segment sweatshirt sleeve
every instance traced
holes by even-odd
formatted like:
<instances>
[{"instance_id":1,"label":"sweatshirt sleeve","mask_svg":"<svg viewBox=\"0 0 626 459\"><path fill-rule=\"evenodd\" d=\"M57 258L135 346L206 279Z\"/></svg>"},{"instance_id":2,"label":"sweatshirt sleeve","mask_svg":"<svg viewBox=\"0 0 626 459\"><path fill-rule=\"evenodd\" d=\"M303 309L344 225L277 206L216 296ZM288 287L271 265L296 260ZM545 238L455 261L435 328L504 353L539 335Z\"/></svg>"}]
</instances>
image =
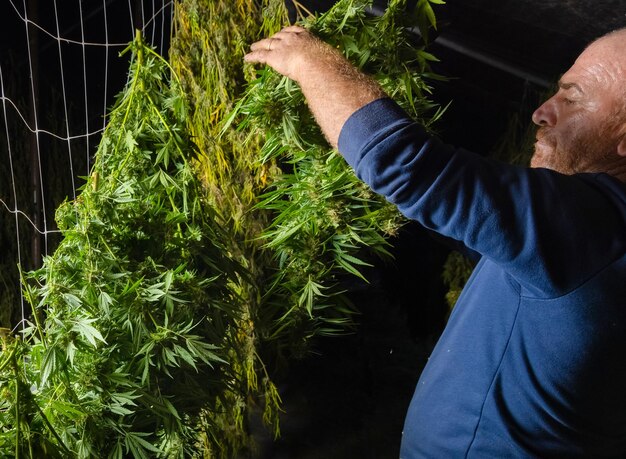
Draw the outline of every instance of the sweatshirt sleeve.
<instances>
[{"instance_id":1,"label":"sweatshirt sleeve","mask_svg":"<svg viewBox=\"0 0 626 459\"><path fill-rule=\"evenodd\" d=\"M521 284L526 294L541 297L559 296L575 289L623 253L625 248L624 203L616 202L623 193L611 190L622 185L605 174L584 174L568 176L545 169L529 169L498 162L446 144L431 136L390 99L379 99L358 110L344 124L339 139L339 150L361 180L398 207L404 215L445 236L456 240L498 264Z\"/></svg>"}]
</instances>

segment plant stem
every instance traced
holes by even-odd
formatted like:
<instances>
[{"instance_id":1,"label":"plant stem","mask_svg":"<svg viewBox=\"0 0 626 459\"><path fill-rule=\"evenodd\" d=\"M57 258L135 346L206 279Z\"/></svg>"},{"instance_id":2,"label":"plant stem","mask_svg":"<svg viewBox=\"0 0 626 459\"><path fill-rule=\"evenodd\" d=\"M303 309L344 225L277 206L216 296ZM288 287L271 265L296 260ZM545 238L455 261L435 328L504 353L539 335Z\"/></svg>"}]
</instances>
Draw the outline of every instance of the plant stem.
<instances>
[{"instance_id":1,"label":"plant stem","mask_svg":"<svg viewBox=\"0 0 626 459\"><path fill-rule=\"evenodd\" d=\"M15 455L15 459L20 459L21 456L20 451L21 421L20 416L21 416L20 409L20 392L19 375L17 361L15 354L13 354L11 360L13 364L15 388L15 414L16 432Z\"/></svg>"},{"instance_id":2,"label":"plant stem","mask_svg":"<svg viewBox=\"0 0 626 459\"><path fill-rule=\"evenodd\" d=\"M66 453L70 454L71 452L65 444L48 419L39 405L35 403L36 408L49 430L59 443L59 444L63 449Z\"/></svg>"}]
</instances>

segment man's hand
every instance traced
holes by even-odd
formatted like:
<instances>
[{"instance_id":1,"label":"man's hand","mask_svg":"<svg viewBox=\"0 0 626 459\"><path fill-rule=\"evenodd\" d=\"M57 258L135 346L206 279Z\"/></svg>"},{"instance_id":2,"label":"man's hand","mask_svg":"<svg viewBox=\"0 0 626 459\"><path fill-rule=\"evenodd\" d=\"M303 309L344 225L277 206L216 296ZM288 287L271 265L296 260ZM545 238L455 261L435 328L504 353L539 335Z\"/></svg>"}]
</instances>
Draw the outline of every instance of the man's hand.
<instances>
[{"instance_id":1,"label":"man's hand","mask_svg":"<svg viewBox=\"0 0 626 459\"><path fill-rule=\"evenodd\" d=\"M332 146L336 147L341 128L350 115L367 103L385 96L384 92L376 82L360 72L346 60L340 52L311 34L305 28L290 26L270 37L261 40L251 45L251 52L244 57L244 61L267 64L278 72L298 82L318 123Z\"/></svg>"},{"instance_id":2,"label":"man's hand","mask_svg":"<svg viewBox=\"0 0 626 459\"><path fill-rule=\"evenodd\" d=\"M285 28L271 37L263 39L251 45L251 52L244 57L244 61L267 64L279 73L297 82L306 77L308 73L343 59L339 52L301 27L292 26Z\"/></svg>"}]
</instances>

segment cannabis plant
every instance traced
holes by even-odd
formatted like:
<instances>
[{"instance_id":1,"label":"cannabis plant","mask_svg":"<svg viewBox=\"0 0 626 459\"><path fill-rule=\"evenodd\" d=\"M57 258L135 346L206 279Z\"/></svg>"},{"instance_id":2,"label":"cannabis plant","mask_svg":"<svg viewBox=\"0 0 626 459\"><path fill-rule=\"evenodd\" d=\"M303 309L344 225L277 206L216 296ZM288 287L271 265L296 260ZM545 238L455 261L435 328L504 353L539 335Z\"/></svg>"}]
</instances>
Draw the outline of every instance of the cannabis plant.
<instances>
[{"instance_id":1,"label":"cannabis plant","mask_svg":"<svg viewBox=\"0 0 626 459\"><path fill-rule=\"evenodd\" d=\"M34 309L34 321L24 334L25 341L5 339L0 379L3 396L0 407L0 454L4 457L146 457L150 456L185 457L195 454L201 409L215 410L232 380L227 329L238 319L230 280L247 273L227 256L222 228L215 223L215 211L204 202L190 164L197 151L185 129L187 110L181 87L164 60L143 44L140 35L132 45L133 57L128 85L118 97L99 146L93 171L76 200L66 202L58 209L56 219L64 238L54 254L44 259L43 268L23 275L25 294Z\"/></svg>"},{"instance_id":2,"label":"cannabis plant","mask_svg":"<svg viewBox=\"0 0 626 459\"><path fill-rule=\"evenodd\" d=\"M278 358L304 354L314 336L345 332L352 322L354 308L341 293L344 289L342 278L352 274L363 278L360 270L366 263L359 258L364 246L388 256L386 236L394 233L403 220L394 208L373 195L355 176L338 154L330 149L308 111L297 85L267 69L259 71L241 64L249 44L286 26L284 3L279 0L219 2L208 0L184 0L177 3L171 61L182 82L191 108L188 126L199 149L198 169L209 201L219 210L220 223L228 230L224 243L236 259L249 269L250 276L239 284L241 320L234 335L239 344L230 352L240 389L227 394L221 417L225 432L244 432L245 416L260 395L265 411L265 419L277 429L278 402L270 375ZM428 125L440 115L426 97L430 89L423 78L428 72L428 61L434 58L424 50L424 43L411 43L405 29L415 19L426 30L435 23L430 3L422 0L410 16L404 2L394 1L383 18L368 15L369 1L341 1L321 17L305 16L298 3L302 23L336 46L365 71L376 75L392 97L401 102L412 114ZM228 441L236 448L237 439L228 435Z\"/></svg>"},{"instance_id":3,"label":"cannabis plant","mask_svg":"<svg viewBox=\"0 0 626 459\"><path fill-rule=\"evenodd\" d=\"M234 390L223 395L221 411L210 416L222 426L216 441L208 439L215 450L226 456L247 445L246 425L248 414L258 404L262 404L264 421L278 434L279 398L262 356L263 320L271 321L275 318L262 307L263 292L267 282L267 270L274 265L270 255L262 246L259 236L272 219L269 212L255 208L259 196L280 170L270 161L263 163L258 160L261 137L246 139L246 134L232 130L220 136L222 122L243 92L246 81L243 59L249 45L263 34L277 31L287 20L283 1L236 0L231 2L216 2L212 0L184 0L176 4L174 24L175 33L170 54L170 60L182 83L189 104L188 129L193 136L199 152L196 169L204 187L205 197L218 212L218 219L226 234L222 242L233 258L247 268L249 276L239 278L237 283L239 320L229 331L233 344L229 351L229 361L236 376L233 380Z\"/></svg>"},{"instance_id":4,"label":"cannabis plant","mask_svg":"<svg viewBox=\"0 0 626 459\"><path fill-rule=\"evenodd\" d=\"M329 147L307 107L297 84L266 67L252 83L225 124L225 132L235 123L240 131L249 132L252 139L264 138L259 154L261 164L279 164L283 173L269 184L255 208L273 214L272 222L261 234L265 249L271 253L276 265L271 270L270 288L264 295L265 304L274 319L268 327L268 339L278 340L281 345L292 348L318 334L335 334L344 330L351 320L351 308L342 295L345 273L363 278L361 270L367 263L360 257L364 247L388 257L386 237L394 234L403 221L396 209L374 194L361 183L339 155ZM375 77L390 96L400 103L412 116L428 126L442 114L427 97L431 89L424 78L430 75L427 63L435 58L424 50L424 45L411 42L406 30L411 23L423 24L424 17L434 20L429 2L420 2L416 10L409 12L404 1L393 0L380 18L368 13L372 2L360 0L341 0L324 15L302 19L303 25L341 51L356 66Z\"/></svg>"},{"instance_id":5,"label":"cannabis plant","mask_svg":"<svg viewBox=\"0 0 626 459\"><path fill-rule=\"evenodd\" d=\"M24 294L34 308L33 321L20 339L4 335L0 366L0 455L11 457L233 457L250 443L246 420L257 411L277 435L280 400L273 378L276 360L306 352L313 337L344 332L351 323L354 309L343 295L346 276L363 277L364 247L388 256L386 238L404 222L396 210L362 185L340 156L328 146L308 110L297 85L269 70L242 66L243 55L252 42L279 30L288 21L282 0L216 2L212 0L182 0L175 4L175 25L170 64L144 45L139 35L129 49L133 54L128 85L117 99L96 155L95 165L78 198L59 207L56 218L64 240L39 270L23 274ZM410 114L428 126L442 113L428 99L428 62L434 58L405 34L408 24L434 25L431 4L440 0L421 0L410 13L402 0L393 0L381 18L368 14L368 0L341 0L324 16L301 18L301 23L337 47L356 65L374 76Z\"/></svg>"}]
</instances>

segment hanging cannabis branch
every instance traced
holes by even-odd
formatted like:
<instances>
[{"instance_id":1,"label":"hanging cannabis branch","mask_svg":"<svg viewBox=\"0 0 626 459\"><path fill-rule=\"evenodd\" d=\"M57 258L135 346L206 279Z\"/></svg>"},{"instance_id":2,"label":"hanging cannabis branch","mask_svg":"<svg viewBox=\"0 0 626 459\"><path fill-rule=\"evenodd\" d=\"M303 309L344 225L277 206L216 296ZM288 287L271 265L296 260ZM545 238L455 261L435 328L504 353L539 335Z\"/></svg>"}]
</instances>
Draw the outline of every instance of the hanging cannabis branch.
<instances>
[{"instance_id":1,"label":"hanging cannabis branch","mask_svg":"<svg viewBox=\"0 0 626 459\"><path fill-rule=\"evenodd\" d=\"M267 268L273 266L270 254L264 250L258 236L271 220L270 212L254 209L260 193L279 171L273 162L260 163L257 159L261 138L250 138L245 142L246 134L233 130L220 137L221 123L243 91L246 80L242 63L249 44L265 34L277 31L286 21L286 11L282 0L235 0L231 2L216 2L212 0L183 0L176 5L175 32L170 55L170 60L183 85L190 108L188 126L200 153L196 168L204 186L206 198L219 212L218 219L226 234L223 243L235 259L247 268L249 275L237 284L239 319L231 331L232 341L229 357L237 389L223 395L220 415L210 414L212 420L221 424L221 431L207 436L206 441L218 453L228 457L249 444L246 425L248 416L260 405L263 411L262 418L278 435L279 396L261 355L263 342L267 322L272 323L275 317L262 306L262 296L267 280Z\"/></svg>"},{"instance_id":2,"label":"hanging cannabis branch","mask_svg":"<svg viewBox=\"0 0 626 459\"><path fill-rule=\"evenodd\" d=\"M254 209L268 211L273 215L272 222L261 235L265 249L272 253L276 264L269 289L264 295L265 305L273 307L275 319L270 328L269 339L291 338L286 341L293 348L295 336L302 340L318 334L340 333L350 322L351 309L342 296L341 277L346 272L362 278L362 267L368 264L359 256L365 246L382 256L388 256L386 237L394 234L404 221L394 207L374 195L360 182L338 154L329 148L307 107L297 84L267 68L260 71L259 77L250 83L246 93L225 123L225 132L234 123L256 140L260 136L265 140L258 155L260 164L280 164L284 173L271 183ZM438 77L429 72L428 63L436 58L424 50L424 45L410 42L406 29L413 24L434 26L434 15L428 1L421 1L410 15L403 0L392 0L381 18L368 14L371 1L342 0L320 17L308 18L302 23L324 40L336 47L356 66L375 77L389 94L414 117L428 127L441 116L442 110L428 100L430 89L425 79Z\"/></svg>"},{"instance_id":3,"label":"hanging cannabis branch","mask_svg":"<svg viewBox=\"0 0 626 459\"><path fill-rule=\"evenodd\" d=\"M255 69L240 65L250 43L279 30L287 22L282 0L218 2L208 0L184 0L177 7L171 61L184 86L190 104L189 128L201 152L198 166L208 199L219 211L220 223L227 229L228 239L223 242L251 274L239 284L241 319L238 323L237 346L231 350L231 361L241 384L239 395L233 391L224 400L223 431L242 432L246 413L254 407L259 389L265 405L265 419L277 428L278 399L265 365L281 356L302 355L315 335L340 333L350 326L353 309L342 293L342 278L347 274L361 276L361 251L368 246L379 254L388 255L386 236L394 233L403 221L395 209L374 196L354 175L336 153L330 150L309 112L296 84L264 69L257 79ZM390 95L427 126L442 114L427 98L430 89L423 79L430 76L428 62L434 59L420 44L410 43L405 27L417 22L424 31L434 24L431 2L421 0L411 18L403 1L393 1L384 17L378 18L366 14L371 1L342 0L326 15L305 20L308 27L339 48L362 69L376 76ZM228 435L226 441L237 450L238 440Z\"/></svg>"},{"instance_id":4,"label":"hanging cannabis branch","mask_svg":"<svg viewBox=\"0 0 626 459\"><path fill-rule=\"evenodd\" d=\"M350 326L353 308L341 293L344 273L360 276L364 262L358 256L366 245L386 256L386 236L395 232L402 221L395 209L377 198L357 180L340 157L329 149L311 116L296 85L266 69L247 89L247 82L257 77L254 68L241 66L250 43L275 32L287 24L284 3L280 0L217 2L209 0L185 0L177 3L171 61L184 86L190 108L188 125L200 152L197 166L208 200L218 210L218 219L228 235L223 242L236 259L248 268L250 275L238 284L240 318L230 360L241 388L223 399L222 423L224 432L244 432L246 414L259 401L265 408L264 418L277 430L279 400L270 376L277 358L306 353L310 339L316 335L341 333ZM429 1L420 1L413 18L407 16L404 2L392 2L390 9L381 19L366 15L370 2L342 0L327 15L307 19L306 25L341 49L362 68L378 77L389 93L427 125L440 115L426 98L429 88L422 77L428 76L428 62L434 58L419 45L409 43L405 28L416 16L425 29L434 19ZM227 435L220 448L235 450L246 443L246 438Z\"/></svg>"},{"instance_id":5,"label":"hanging cannabis branch","mask_svg":"<svg viewBox=\"0 0 626 459\"><path fill-rule=\"evenodd\" d=\"M35 309L35 322L25 333L29 345L16 343L0 369L2 390L7 392L1 412L0 455L21 457L146 457L151 456L188 457L194 452L201 409L216 410L222 393L229 391L233 372L228 364L228 329L238 318L230 279L246 276L245 271L227 257L222 230L215 222L215 213L203 200L190 164L196 150L185 129L187 107L178 81L168 79L171 73L166 62L143 44L139 35L130 48L133 55L128 86L117 99L98 150L93 171L77 200L64 203L57 211L57 221L64 238L54 255L46 258L41 269L24 275L25 295Z\"/></svg>"}]
</instances>

